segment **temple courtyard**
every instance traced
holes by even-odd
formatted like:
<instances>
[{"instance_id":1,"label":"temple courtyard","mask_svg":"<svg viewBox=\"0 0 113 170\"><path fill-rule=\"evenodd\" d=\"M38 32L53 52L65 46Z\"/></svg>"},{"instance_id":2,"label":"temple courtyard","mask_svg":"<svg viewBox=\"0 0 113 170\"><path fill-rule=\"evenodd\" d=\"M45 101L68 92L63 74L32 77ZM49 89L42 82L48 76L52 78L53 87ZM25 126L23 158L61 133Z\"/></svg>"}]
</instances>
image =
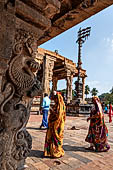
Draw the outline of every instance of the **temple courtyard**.
<instances>
[{"instance_id":1,"label":"temple courtyard","mask_svg":"<svg viewBox=\"0 0 113 170\"><path fill-rule=\"evenodd\" d=\"M63 147L65 151L65 156L61 158L57 159L44 158L43 156L44 144L46 132L46 130L41 129L40 131L39 127L42 119L42 115L33 115L31 114L29 121L27 125L27 129L30 133L32 136L33 141L33 145L31 153L29 157L27 158L26 163L26 170L93 170L91 169L100 170L112 170L113 168L113 123L109 123L109 120L107 115L105 115L106 124L108 128L109 132L108 141L111 147L111 149L107 152L100 152L98 153L89 151L84 149L90 145L84 141L87 134L88 130L88 127L89 123L87 123L87 116L83 116L75 117L67 116L66 122L65 125L64 138L64 142Z\"/></svg>"}]
</instances>

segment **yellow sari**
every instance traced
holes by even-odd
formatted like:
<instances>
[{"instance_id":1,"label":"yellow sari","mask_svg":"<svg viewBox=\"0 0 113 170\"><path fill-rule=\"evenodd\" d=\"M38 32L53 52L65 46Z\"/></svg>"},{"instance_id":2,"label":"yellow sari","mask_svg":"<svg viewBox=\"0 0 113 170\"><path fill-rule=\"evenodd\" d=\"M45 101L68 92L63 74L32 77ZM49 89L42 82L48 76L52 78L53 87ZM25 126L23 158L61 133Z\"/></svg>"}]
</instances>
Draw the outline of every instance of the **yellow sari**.
<instances>
[{"instance_id":1,"label":"yellow sari","mask_svg":"<svg viewBox=\"0 0 113 170\"><path fill-rule=\"evenodd\" d=\"M48 127L45 140L44 152L44 156L56 157L56 158L60 157L64 155L64 151L62 147L63 143L64 124L65 122L66 114L65 109L65 105L63 100L63 96L62 98L61 94L57 93L56 97L55 104L52 109L51 111L50 109L50 114L48 123Z\"/></svg>"}]
</instances>

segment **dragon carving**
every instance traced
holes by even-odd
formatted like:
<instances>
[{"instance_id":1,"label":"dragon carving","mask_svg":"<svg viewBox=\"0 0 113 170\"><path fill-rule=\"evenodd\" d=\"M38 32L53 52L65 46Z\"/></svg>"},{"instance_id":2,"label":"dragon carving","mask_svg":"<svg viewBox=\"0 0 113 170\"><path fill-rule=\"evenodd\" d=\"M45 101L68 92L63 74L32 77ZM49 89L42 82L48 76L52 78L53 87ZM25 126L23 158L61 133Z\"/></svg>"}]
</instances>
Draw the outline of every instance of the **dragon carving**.
<instances>
[{"instance_id":1,"label":"dragon carving","mask_svg":"<svg viewBox=\"0 0 113 170\"><path fill-rule=\"evenodd\" d=\"M32 139L29 133L27 132L25 127L27 123L29 118L31 105L33 97L39 95L42 91L42 87L40 82L35 76L34 72L38 71L40 68L39 64L36 62L34 58L36 54L37 47L36 42L33 36L29 33L22 30L17 30L17 32L15 38L15 42L13 50L11 59L9 63L9 66L4 77L2 88L1 96L2 100L0 104L0 145L1 143L0 152L0 169L3 170L16 170L22 166L23 166L25 159L30 151L32 146ZM24 104L23 99L24 96L27 100L27 102L28 103Z\"/></svg>"}]
</instances>

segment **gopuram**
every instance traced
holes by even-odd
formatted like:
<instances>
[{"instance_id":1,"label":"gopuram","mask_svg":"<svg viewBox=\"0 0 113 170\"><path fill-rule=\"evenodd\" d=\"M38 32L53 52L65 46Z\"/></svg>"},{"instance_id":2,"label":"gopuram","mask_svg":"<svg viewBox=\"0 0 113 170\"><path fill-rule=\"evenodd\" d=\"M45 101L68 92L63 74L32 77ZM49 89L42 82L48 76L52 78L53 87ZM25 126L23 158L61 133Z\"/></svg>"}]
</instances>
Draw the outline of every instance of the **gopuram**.
<instances>
[{"instance_id":1,"label":"gopuram","mask_svg":"<svg viewBox=\"0 0 113 170\"><path fill-rule=\"evenodd\" d=\"M26 130L26 125L28 121L30 112L31 104L33 97L39 95L42 91L42 86L38 78L35 73L37 70L37 75L40 74L40 63L35 62L35 58L37 54L37 46L45 42L59 34L74 26L93 15L107 7L113 4L113 0L47 0L0 0L0 170L22 170L23 168L25 159L28 155L32 146L32 139L30 135Z\"/></svg>"}]
</instances>

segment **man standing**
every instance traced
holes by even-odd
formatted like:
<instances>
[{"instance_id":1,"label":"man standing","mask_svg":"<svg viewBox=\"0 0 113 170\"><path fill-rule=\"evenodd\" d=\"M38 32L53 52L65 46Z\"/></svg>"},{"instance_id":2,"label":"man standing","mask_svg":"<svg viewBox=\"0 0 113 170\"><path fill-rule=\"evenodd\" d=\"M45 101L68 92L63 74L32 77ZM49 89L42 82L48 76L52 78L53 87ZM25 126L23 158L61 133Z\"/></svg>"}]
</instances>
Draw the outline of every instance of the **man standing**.
<instances>
[{"instance_id":1,"label":"man standing","mask_svg":"<svg viewBox=\"0 0 113 170\"><path fill-rule=\"evenodd\" d=\"M42 121L40 128L41 129L43 127L48 128L48 113L50 105L50 100L47 93L45 93L44 96L43 102L41 107L42 107L43 118Z\"/></svg>"}]
</instances>

